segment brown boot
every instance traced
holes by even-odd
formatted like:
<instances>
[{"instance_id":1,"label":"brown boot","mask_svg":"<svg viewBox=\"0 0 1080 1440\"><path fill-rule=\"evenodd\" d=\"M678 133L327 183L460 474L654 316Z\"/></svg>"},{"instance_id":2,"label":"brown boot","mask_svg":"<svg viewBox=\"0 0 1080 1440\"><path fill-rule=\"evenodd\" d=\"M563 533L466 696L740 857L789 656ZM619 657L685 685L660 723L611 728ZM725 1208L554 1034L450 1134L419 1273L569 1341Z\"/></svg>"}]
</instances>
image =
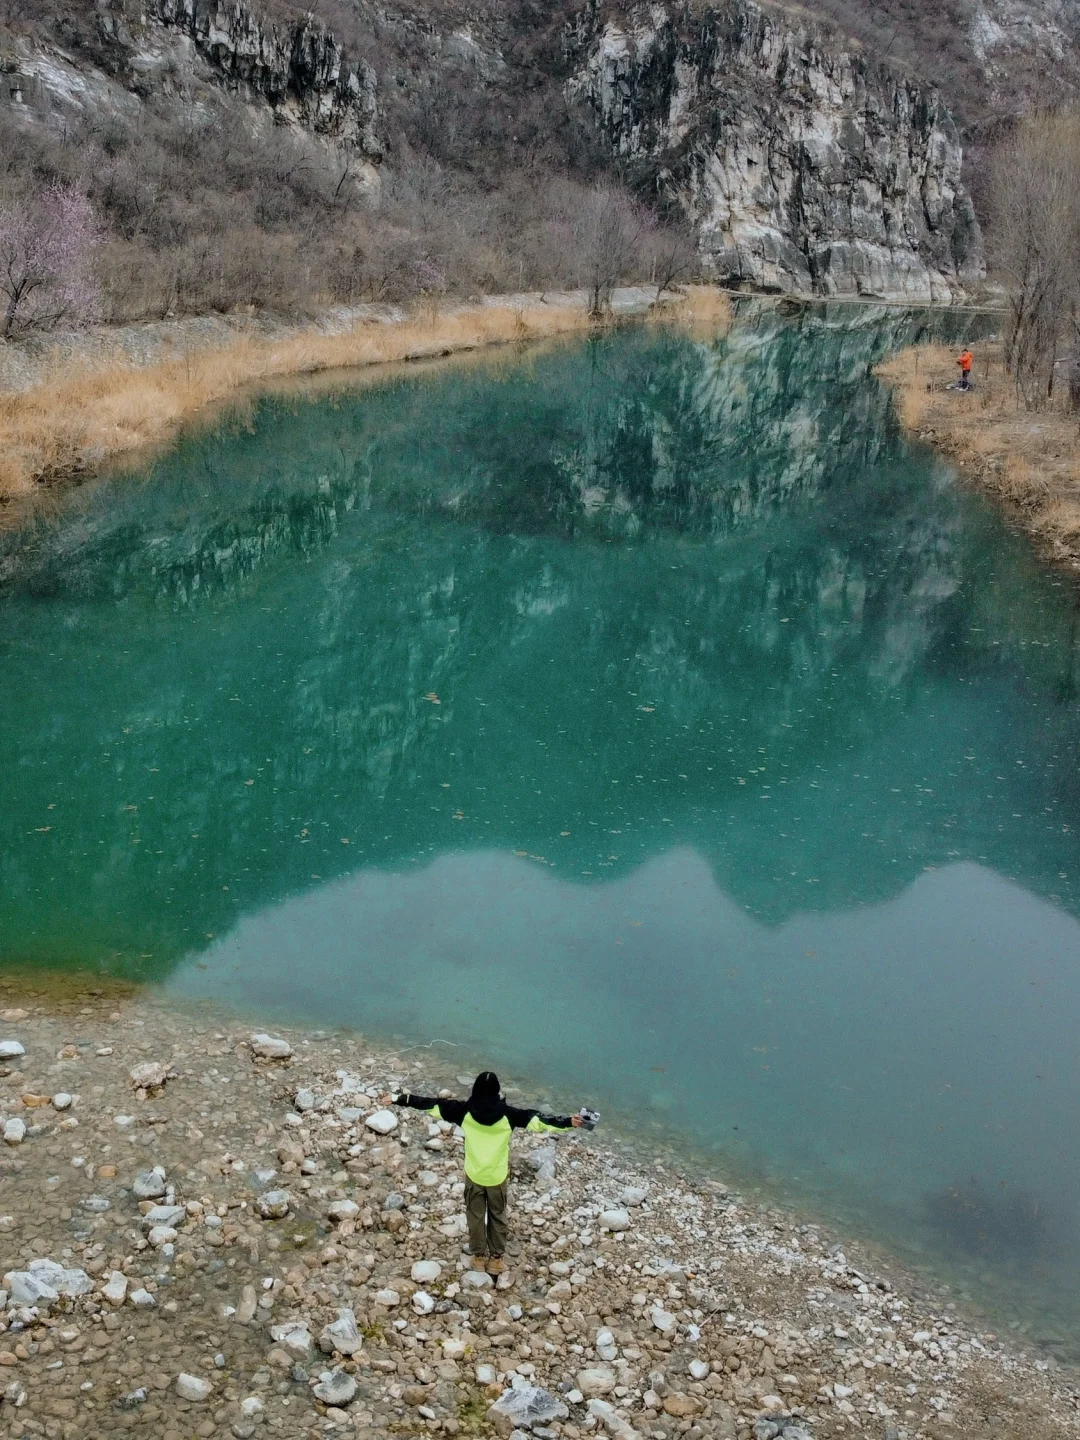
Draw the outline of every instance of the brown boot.
<instances>
[{"instance_id":1,"label":"brown boot","mask_svg":"<svg viewBox=\"0 0 1080 1440\"><path fill-rule=\"evenodd\" d=\"M505 1263L502 1256L493 1256L488 1259L486 1268L488 1274L496 1276L501 1275L505 1270Z\"/></svg>"},{"instance_id":2,"label":"brown boot","mask_svg":"<svg viewBox=\"0 0 1080 1440\"><path fill-rule=\"evenodd\" d=\"M480 1255L473 1255L471 1258L471 1269L475 1271L486 1272L488 1267L487 1257Z\"/></svg>"}]
</instances>

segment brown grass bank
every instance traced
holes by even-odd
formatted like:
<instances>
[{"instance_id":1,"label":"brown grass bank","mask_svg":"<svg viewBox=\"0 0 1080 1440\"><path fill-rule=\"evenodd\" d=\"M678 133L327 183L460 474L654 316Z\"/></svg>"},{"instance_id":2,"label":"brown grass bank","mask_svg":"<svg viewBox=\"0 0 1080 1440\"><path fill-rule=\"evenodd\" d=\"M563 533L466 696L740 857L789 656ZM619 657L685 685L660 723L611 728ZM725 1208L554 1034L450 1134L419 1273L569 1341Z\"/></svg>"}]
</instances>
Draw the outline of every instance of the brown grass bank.
<instances>
[{"instance_id":1,"label":"brown grass bank","mask_svg":"<svg viewBox=\"0 0 1080 1440\"><path fill-rule=\"evenodd\" d=\"M282 331L279 335L241 334L220 344L140 363L121 352L57 359L27 389L0 391L0 505L28 495L43 484L72 476L170 439L186 420L248 388L291 376L441 356L492 345L532 341L592 329L605 322L590 318L584 296L562 295L546 303L540 297L526 296L441 310L419 306L406 315L366 317L335 333L312 326ZM677 297L668 297L658 313L668 323L685 324L696 334L721 328L731 314L726 296L707 287L689 287ZM617 292L615 316L651 313L645 291Z\"/></svg>"},{"instance_id":2,"label":"brown grass bank","mask_svg":"<svg viewBox=\"0 0 1080 1440\"><path fill-rule=\"evenodd\" d=\"M975 348L974 387L967 394L947 388L958 376L954 353L942 346L909 347L884 363L877 372L895 387L898 413L905 428L949 457L966 478L997 500L1014 520L1033 537L1041 551L1052 561L1080 571L1080 430L1076 417L1059 408L1033 412L1019 407L1011 380L1005 373L1000 346L990 345Z\"/></svg>"}]
</instances>

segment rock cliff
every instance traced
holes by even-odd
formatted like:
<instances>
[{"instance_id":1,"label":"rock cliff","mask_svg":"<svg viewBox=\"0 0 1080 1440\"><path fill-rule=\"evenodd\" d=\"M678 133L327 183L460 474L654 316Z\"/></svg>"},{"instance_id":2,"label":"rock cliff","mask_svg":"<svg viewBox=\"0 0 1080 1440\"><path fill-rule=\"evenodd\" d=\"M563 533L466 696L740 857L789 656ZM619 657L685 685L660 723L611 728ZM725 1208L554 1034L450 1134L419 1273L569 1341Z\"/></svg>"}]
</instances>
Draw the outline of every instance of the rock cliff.
<instances>
[{"instance_id":1,"label":"rock cliff","mask_svg":"<svg viewBox=\"0 0 1080 1440\"><path fill-rule=\"evenodd\" d=\"M290 24L274 24L238 0L153 0L150 14L163 24L180 30L227 84L246 88L269 103L283 119L291 119L318 133L355 145L372 157L383 153L375 131L377 114L375 73L363 59L349 58L335 36L308 15Z\"/></svg>"},{"instance_id":2,"label":"rock cliff","mask_svg":"<svg viewBox=\"0 0 1080 1440\"><path fill-rule=\"evenodd\" d=\"M953 119L940 97L856 52L831 47L815 26L763 10L749 0L709 5L649 6L614 19L594 3L574 21L567 39L574 67L569 89L587 103L614 153L638 179L689 214L718 279L770 290L870 295L899 300L948 300L983 273L981 236L972 205L961 182L962 150Z\"/></svg>"},{"instance_id":3,"label":"rock cliff","mask_svg":"<svg viewBox=\"0 0 1080 1440\"><path fill-rule=\"evenodd\" d=\"M335 14L348 43L309 13L260 0L148 0L140 10L122 0L97 0L93 8L72 2L65 24L19 32L7 52L0 23L0 102L68 128L69 115L137 128L139 103L183 119L185 105L206 114L240 106L244 125L269 135L276 124L319 139L351 184L372 193L383 158L393 166L428 159L482 191L496 190L512 172L592 175L599 160L646 195L687 215L711 272L724 283L785 292L867 296L917 302L957 299L983 272L981 236L962 177L963 155L956 124L940 95L814 22L744 0L685 1L616 7L593 0L558 21L518 0L500 9L480 0L465 29L455 12L341 6ZM1004 55L1008 37L998 20L978 31L985 54ZM141 201L132 207L132 226L145 224Z\"/></svg>"}]
</instances>

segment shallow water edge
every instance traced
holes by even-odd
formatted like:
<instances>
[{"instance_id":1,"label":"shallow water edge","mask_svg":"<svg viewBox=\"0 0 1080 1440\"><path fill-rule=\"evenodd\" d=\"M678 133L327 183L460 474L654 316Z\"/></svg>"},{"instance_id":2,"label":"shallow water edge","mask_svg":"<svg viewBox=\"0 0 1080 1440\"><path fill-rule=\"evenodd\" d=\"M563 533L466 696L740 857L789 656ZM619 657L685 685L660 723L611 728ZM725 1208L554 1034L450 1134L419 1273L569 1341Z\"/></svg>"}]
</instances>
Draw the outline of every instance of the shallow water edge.
<instances>
[{"instance_id":1,"label":"shallow water edge","mask_svg":"<svg viewBox=\"0 0 1080 1440\"><path fill-rule=\"evenodd\" d=\"M807 1428L819 1440L892 1429L904 1440L920 1437L1078 1434L1072 1375L1001 1342L953 1303L915 1292L863 1250L840 1249L825 1229L770 1204L737 1200L718 1182L697 1179L678 1154L614 1144L603 1133L560 1141L553 1155L547 1136L517 1144L511 1277L505 1290L466 1281L458 1216L460 1161L452 1136L411 1111L385 1136L367 1124L392 1088L461 1090L460 1054L447 1063L433 1046L394 1049L340 1032L273 1029L293 1052L286 1060L263 1060L251 1046L256 1027L214 1005L175 1006L76 976L59 1006L10 975L1 984L5 1038L18 1038L27 1053L4 1063L5 1116L26 1128L3 1148L5 1227L20 1265L44 1256L88 1275L87 1294L31 1315L17 1303L6 1311L9 1376L27 1395L4 1433L26 1435L25 1420L61 1415L65 1437L101 1434L105 1424L133 1433L182 1434L203 1415L239 1434L253 1413L290 1434L312 1425L374 1440L409 1422L454 1435L516 1381L543 1385L564 1407L554 1433L577 1440L594 1395L644 1435L747 1436L763 1413ZM156 1203L180 1207L153 1231L140 1223L133 1183L157 1164L163 1171ZM352 1354L310 1351L343 1307L351 1310L364 1341ZM315 1390L324 1369L337 1374L334 1405ZM205 1400L176 1383L180 1375L207 1377ZM418 1260L440 1266L434 1281L409 1278ZM541 1099L522 1076L518 1104ZM305 1329L309 1339L283 1340L291 1326Z\"/></svg>"}]
</instances>

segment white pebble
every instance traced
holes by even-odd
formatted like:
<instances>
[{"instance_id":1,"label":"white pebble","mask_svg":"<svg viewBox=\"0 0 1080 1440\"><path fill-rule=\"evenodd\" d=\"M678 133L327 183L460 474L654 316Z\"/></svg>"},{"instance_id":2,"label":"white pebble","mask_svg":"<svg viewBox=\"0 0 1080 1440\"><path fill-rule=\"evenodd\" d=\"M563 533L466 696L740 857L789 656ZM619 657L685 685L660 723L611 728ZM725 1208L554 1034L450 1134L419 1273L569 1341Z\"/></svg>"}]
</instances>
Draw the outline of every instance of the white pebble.
<instances>
[{"instance_id":1,"label":"white pebble","mask_svg":"<svg viewBox=\"0 0 1080 1440\"><path fill-rule=\"evenodd\" d=\"M181 1372L175 1382L175 1389L178 1396L190 1402L202 1402L209 1398L213 1388L210 1382L194 1376Z\"/></svg>"}]
</instances>

